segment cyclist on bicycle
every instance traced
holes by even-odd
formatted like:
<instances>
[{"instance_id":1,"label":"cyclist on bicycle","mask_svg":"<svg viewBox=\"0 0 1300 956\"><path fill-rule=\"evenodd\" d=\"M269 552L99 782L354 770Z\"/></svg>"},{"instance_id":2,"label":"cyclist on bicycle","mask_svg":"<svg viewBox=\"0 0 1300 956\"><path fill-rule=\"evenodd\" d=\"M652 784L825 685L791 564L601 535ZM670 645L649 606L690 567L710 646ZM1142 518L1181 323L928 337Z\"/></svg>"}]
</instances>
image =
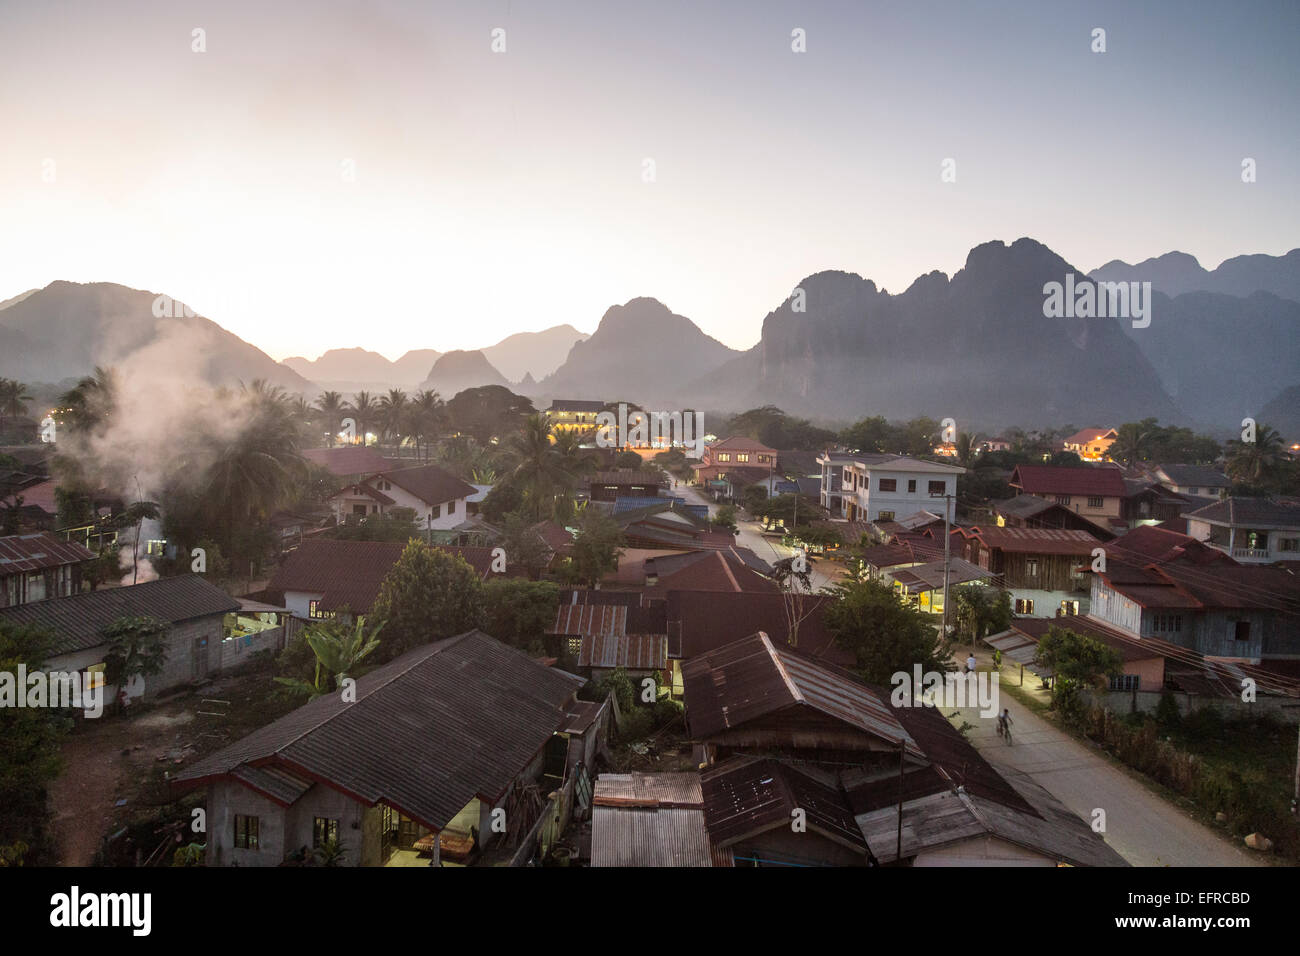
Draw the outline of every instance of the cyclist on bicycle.
<instances>
[{"instance_id":1,"label":"cyclist on bicycle","mask_svg":"<svg viewBox=\"0 0 1300 956\"><path fill-rule=\"evenodd\" d=\"M1003 712L998 717L998 734L1003 737L1009 731L1012 720L1010 716L1008 708L1004 708Z\"/></svg>"}]
</instances>

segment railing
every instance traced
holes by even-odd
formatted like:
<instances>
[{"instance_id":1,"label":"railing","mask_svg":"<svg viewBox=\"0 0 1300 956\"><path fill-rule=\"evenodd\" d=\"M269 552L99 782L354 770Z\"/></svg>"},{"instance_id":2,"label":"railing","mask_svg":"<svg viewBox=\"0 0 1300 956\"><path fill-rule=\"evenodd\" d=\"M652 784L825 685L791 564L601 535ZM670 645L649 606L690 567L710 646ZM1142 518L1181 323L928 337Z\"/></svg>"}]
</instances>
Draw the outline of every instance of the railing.
<instances>
[{"instance_id":1,"label":"railing","mask_svg":"<svg viewBox=\"0 0 1300 956\"><path fill-rule=\"evenodd\" d=\"M1231 554L1232 558L1239 558L1267 560L1271 557L1269 549L1233 548Z\"/></svg>"}]
</instances>

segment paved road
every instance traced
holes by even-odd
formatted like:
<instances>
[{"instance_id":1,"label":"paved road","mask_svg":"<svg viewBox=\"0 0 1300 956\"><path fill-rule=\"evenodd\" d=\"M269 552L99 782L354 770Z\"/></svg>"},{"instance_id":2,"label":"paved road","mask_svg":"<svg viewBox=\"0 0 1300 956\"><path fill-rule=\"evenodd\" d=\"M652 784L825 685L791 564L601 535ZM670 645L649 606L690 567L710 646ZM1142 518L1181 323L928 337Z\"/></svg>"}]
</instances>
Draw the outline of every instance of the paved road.
<instances>
[{"instance_id":1,"label":"paved road","mask_svg":"<svg viewBox=\"0 0 1300 956\"><path fill-rule=\"evenodd\" d=\"M764 535L758 522L745 520L737 516L737 545L748 548L769 564L789 557L795 553L795 549L783 545L779 536ZM843 566L832 561L810 557L811 583L814 592L833 583L843 574ZM718 506L711 498L697 489L686 485L678 485L672 492L677 495L683 497L690 503L708 505L710 517L716 513Z\"/></svg>"},{"instance_id":2,"label":"paved road","mask_svg":"<svg viewBox=\"0 0 1300 956\"><path fill-rule=\"evenodd\" d=\"M1110 762L1108 758L1083 745L1003 694L1002 706L1010 708L1013 724L1013 744L1009 746L997 736L995 720L980 717L977 708L965 708L953 721L959 725L963 719L975 726L966 736L994 767L1007 776L1021 772L1048 791L1088 823L1092 820L1094 807L1106 810L1105 840L1133 866L1266 866L1253 852L1228 840L1166 801Z\"/></svg>"}]
</instances>

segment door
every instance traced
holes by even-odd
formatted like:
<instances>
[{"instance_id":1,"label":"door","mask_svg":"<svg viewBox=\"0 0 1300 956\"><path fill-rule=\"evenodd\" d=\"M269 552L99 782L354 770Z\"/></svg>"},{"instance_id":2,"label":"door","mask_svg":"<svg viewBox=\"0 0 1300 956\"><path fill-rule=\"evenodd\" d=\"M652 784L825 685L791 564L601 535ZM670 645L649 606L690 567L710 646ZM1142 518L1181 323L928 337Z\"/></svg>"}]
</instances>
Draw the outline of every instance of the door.
<instances>
[{"instance_id":1,"label":"door","mask_svg":"<svg viewBox=\"0 0 1300 956\"><path fill-rule=\"evenodd\" d=\"M192 645L192 679L198 681L206 679L208 672L208 638L203 636L193 638Z\"/></svg>"}]
</instances>

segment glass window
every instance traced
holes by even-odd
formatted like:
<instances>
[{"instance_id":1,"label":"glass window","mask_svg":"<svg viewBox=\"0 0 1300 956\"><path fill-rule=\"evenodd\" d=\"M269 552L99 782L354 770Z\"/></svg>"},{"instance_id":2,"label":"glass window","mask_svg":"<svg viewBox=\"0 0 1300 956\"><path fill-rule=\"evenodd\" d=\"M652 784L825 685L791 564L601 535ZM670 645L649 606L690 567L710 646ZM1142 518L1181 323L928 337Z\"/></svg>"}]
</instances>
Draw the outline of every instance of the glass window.
<instances>
[{"instance_id":1,"label":"glass window","mask_svg":"<svg viewBox=\"0 0 1300 956\"><path fill-rule=\"evenodd\" d=\"M329 841L338 842L338 819L315 817L313 824L313 847L320 847Z\"/></svg>"},{"instance_id":2,"label":"glass window","mask_svg":"<svg viewBox=\"0 0 1300 956\"><path fill-rule=\"evenodd\" d=\"M878 490L882 492L892 492L896 491L897 483L896 479L890 478L882 478L878 480Z\"/></svg>"},{"instance_id":3,"label":"glass window","mask_svg":"<svg viewBox=\"0 0 1300 956\"><path fill-rule=\"evenodd\" d=\"M259 848L259 818L255 816L237 815L235 817L235 846L238 848L255 850Z\"/></svg>"},{"instance_id":4,"label":"glass window","mask_svg":"<svg viewBox=\"0 0 1300 956\"><path fill-rule=\"evenodd\" d=\"M928 493L931 495L943 495L947 493L946 484L943 480L937 481L928 481Z\"/></svg>"},{"instance_id":5,"label":"glass window","mask_svg":"<svg viewBox=\"0 0 1300 956\"><path fill-rule=\"evenodd\" d=\"M907 489L908 493L915 493L917 489L917 480L913 479L909 479Z\"/></svg>"}]
</instances>

